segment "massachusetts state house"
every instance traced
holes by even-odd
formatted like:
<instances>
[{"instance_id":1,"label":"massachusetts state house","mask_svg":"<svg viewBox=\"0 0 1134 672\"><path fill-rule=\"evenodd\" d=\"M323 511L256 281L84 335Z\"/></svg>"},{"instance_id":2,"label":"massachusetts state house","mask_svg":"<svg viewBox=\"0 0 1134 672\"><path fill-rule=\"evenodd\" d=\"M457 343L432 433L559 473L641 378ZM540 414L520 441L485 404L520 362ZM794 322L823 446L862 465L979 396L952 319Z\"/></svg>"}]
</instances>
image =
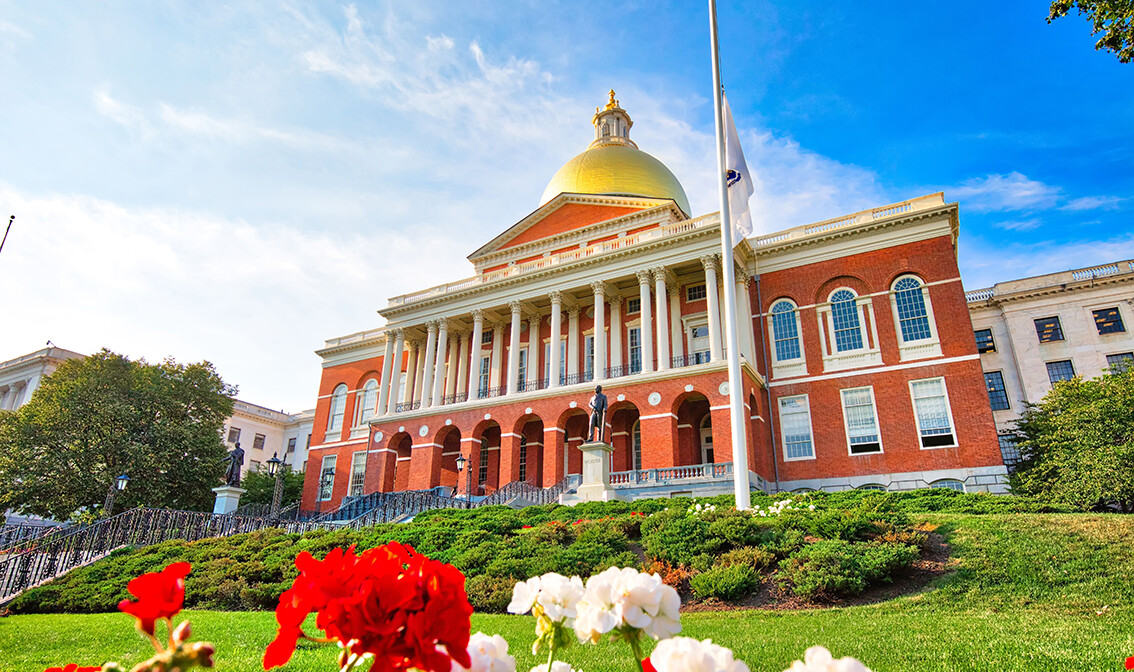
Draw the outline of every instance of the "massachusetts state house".
<instances>
[{"instance_id":1,"label":"massachusetts state house","mask_svg":"<svg viewBox=\"0 0 1134 672\"><path fill-rule=\"evenodd\" d=\"M681 184L661 162L639 149L630 136L632 121L612 95L594 115L595 140L554 174L535 210L470 255L473 276L389 299L385 327L331 339L318 353L324 360L302 506L328 510L348 498L378 492L435 489L476 499L518 480L546 488L580 475L589 399L598 383L610 399L606 435L613 446L610 481L622 497L731 493L733 469L748 469L753 488L774 491L948 487L968 491L1005 491L1006 476L957 263L958 207L938 193L740 242L734 267L743 385L729 390L723 336L719 214L693 215ZM747 421L747 462L732 463L729 394L742 394Z\"/></svg>"}]
</instances>

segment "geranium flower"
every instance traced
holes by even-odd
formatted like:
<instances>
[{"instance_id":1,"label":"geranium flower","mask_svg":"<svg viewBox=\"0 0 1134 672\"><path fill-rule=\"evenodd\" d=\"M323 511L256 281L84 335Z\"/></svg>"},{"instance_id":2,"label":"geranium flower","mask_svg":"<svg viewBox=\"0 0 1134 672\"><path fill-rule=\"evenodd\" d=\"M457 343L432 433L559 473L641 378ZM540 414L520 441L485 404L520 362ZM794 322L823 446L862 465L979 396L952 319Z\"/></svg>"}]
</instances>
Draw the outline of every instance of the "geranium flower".
<instances>
[{"instance_id":1,"label":"geranium flower","mask_svg":"<svg viewBox=\"0 0 1134 672\"><path fill-rule=\"evenodd\" d=\"M101 672L101 666L97 666L81 667L74 663L61 667L53 667L45 669L44 672Z\"/></svg>"},{"instance_id":2,"label":"geranium flower","mask_svg":"<svg viewBox=\"0 0 1134 672\"><path fill-rule=\"evenodd\" d=\"M467 668L454 661L450 672L516 672L516 662L514 657L508 654L508 642L499 635L488 636L482 632L478 632L470 637L467 650L472 664Z\"/></svg>"},{"instance_id":3,"label":"geranium flower","mask_svg":"<svg viewBox=\"0 0 1134 672\"><path fill-rule=\"evenodd\" d=\"M137 620L138 629L152 637L154 633L155 621L159 619L170 619L182 609L185 595L185 578L192 570L189 562L178 562L168 566L160 572L144 574L130 581L127 586L128 591L139 599L136 603L126 600L121 601L118 606L121 611L133 615Z\"/></svg>"},{"instance_id":4,"label":"geranium flower","mask_svg":"<svg viewBox=\"0 0 1134 672\"><path fill-rule=\"evenodd\" d=\"M507 612L515 614L524 614L531 610L539 594L541 583L540 577L532 577L527 580L522 582L517 582L514 587L512 599L507 608Z\"/></svg>"},{"instance_id":5,"label":"geranium flower","mask_svg":"<svg viewBox=\"0 0 1134 672\"><path fill-rule=\"evenodd\" d=\"M374 656L373 671L382 672L413 668L434 672L450 672L453 660L467 668L471 663L468 648L472 608L465 592L463 575L452 566L430 559L395 541L355 556L353 545L349 550L334 549L320 562L304 551L294 561L300 573L289 590L282 594L275 614L279 625L277 636L264 653L264 670L289 662L299 638L306 636L301 627L308 614L317 613L316 624L330 640L339 642L349 653L359 656L369 653Z\"/></svg>"},{"instance_id":6,"label":"geranium flower","mask_svg":"<svg viewBox=\"0 0 1134 672\"><path fill-rule=\"evenodd\" d=\"M675 589L664 584L658 575L639 572L632 568L610 568L588 579L583 596L578 605L575 626L576 635L582 641L597 642L603 634L626 628L639 630L657 639L664 639L680 632L679 614L680 598Z\"/></svg>"},{"instance_id":7,"label":"geranium flower","mask_svg":"<svg viewBox=\"0 0 1134 672\"><path fill-rule=\"evenodd\" d=\"M795 661L786 672L871 672L861 661L848 657L835 660L830 652L825 647L815 646L806 650L803 661Z\"/></svg>"},{"instance_id":8,"label":"geranium flower","mask_svg":"<svg viewBox=\"0 0 1134 672\"><path fill-rule=\"evenodd\" d=\"M674 637L660 642L643 665L645 672L750 672L745 663L734 659L733 654L729 649L714 644L708 639L701 641L686 637ZM645 663L649 663L648 669Z\"/></svg>"}]
</instances>

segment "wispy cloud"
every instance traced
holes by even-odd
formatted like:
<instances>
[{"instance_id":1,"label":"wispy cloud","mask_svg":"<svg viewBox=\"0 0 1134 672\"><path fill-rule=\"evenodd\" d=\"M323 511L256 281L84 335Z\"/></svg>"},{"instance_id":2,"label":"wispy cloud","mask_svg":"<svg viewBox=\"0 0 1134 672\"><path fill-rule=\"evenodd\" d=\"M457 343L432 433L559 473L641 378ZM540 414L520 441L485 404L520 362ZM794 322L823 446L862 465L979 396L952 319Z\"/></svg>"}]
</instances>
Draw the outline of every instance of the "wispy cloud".
<instances>
[{"instance_id":1,"label":"wispy cloud","mask_svg":"<svg viewBox=\"0 0 1134 672\"><path fill-rule=\"evenodd\" d=\"M130 132L136 134L144 139L152 138L155 134L155 130L144 112L139 108L122 102L112 97L108 89L104 88L94 90L93 99L96 110Z\"/></svg>"},{"instance_id":2,"label":"wispy cloud","mask_svg":"<svg viewBox=\"0 0 1134 672\"><path fill-rule=\"evenodd\" d=\"M1041 224L1040 220L1035 218L1021 220L1016 220L994 223L995 227L1010 231L1030 231L1038 228Z\"/></svg>"},{"instance_id":3,"label":"wispy cloud","mask_svg":"<svg viewBox=\"0 0 1134 672\"><path fill-rule=\"evenodd\" d=\"M991 286L997 282L1114 262L1118 260L1134 259L1134 233L1126 233L1104 241L1061 242L1051 240L1031 242L1024 240L1013 242L990 241L969 237L962 233L961 246L964 252L959 259L965 287L969 289Z\"/></svg>"},{"instance_id":4,"label":"wispy cloud","mask_svg":"<svg viewBox=\"0 0 1134 672\"><path fill-rule=\"evenodd\" d=\"M1116 210L1125 199L1113 196L1089 196L1073 199L1062 206L1062 209L1071 211L1094 210L1100 209L1107 210Z\"/></svg>"},{"instance_id":5,"label":"wispy cloud","mask_svg":"<svg viewBox=\"0 0 1134 672\"><path fill-rule=\"evenodd\" d=\"M1052 208L1057 204L1061 196L1061 189L1028 178L1019 172L1014 171L1008 174L994 174L981 178L972 179L950 190L950 196L964 203L966 208L979 212L1032 210Z\"/></svg>"}]
</instances>

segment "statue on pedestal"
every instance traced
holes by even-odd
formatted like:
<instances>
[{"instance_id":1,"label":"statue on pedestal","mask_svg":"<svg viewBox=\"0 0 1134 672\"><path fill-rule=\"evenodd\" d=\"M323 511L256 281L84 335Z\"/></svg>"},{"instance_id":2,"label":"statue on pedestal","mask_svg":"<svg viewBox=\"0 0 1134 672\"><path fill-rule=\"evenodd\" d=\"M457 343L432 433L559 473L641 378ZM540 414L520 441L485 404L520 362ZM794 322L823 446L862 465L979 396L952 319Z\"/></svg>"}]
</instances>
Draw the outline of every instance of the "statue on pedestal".
<instances>
[{"instance_id":1,"label":"statue on pedestal","mask_svg":"<svg viewBox=\"0 0 1134 672\"><path fill-rule=\"evenodd\" d=\"M605 430L605 415L608 404L606 395L603 394L601 385L595 387L595 393L588 403L588 407L591 411L588 432L588 442L597 442L601 443L605 442L604 432ZM598 429L598 439L595 438L595 430Z\"/></svg>"},{"instance_id":2,"label":"statue on pedestal","mask_svg":"<svg viewBox=\"0 0 1134 672\"><path fill-rule=\"evenodd\" d=\"M233 487L239 487L241 480L241 472L244 456L244 451L241 447L239 442L237 442L234 449L228 453L223 462L228 464L224 478L227 485Z\"/></svg>"}]
</instances>

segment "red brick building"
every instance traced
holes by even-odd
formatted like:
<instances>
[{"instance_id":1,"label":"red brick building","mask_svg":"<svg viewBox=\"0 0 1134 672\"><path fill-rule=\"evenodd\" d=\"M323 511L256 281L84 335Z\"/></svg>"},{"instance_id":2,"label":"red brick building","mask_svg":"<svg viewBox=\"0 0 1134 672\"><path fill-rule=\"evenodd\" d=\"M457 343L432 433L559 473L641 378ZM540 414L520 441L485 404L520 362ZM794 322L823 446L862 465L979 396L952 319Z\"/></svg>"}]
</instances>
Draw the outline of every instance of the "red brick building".
<instances>
[{"instance_id":1,"label":"red brick building","mask_svg":"<svg viewBox=\"0 0 1134 672\"><path fill-rule=\"evenodd\" d=\"M388 300L385 327L330 340L318 353L324 360L303 507L329 509L351 495L443 487L476 498L517 480L549 486L582 471L579 449L587 428L586 404L598 382L610 398L607 433L613 446L612 481L622 497L731 492L732 461L726 363L723 357L719 215L692 216L682 186L667 168L628 139L631 120L612 97L608 106L595 112L595 142L556 173L536 210L469 256L475 276ZM754 487L766 490L951 487L971 491L1004 491L1005 473L957 263L958 208L939 193L741 242L734 255L747 434L747 469ZM459 455L470 465L459 474Z\"/></svg>"}]
</instances>

